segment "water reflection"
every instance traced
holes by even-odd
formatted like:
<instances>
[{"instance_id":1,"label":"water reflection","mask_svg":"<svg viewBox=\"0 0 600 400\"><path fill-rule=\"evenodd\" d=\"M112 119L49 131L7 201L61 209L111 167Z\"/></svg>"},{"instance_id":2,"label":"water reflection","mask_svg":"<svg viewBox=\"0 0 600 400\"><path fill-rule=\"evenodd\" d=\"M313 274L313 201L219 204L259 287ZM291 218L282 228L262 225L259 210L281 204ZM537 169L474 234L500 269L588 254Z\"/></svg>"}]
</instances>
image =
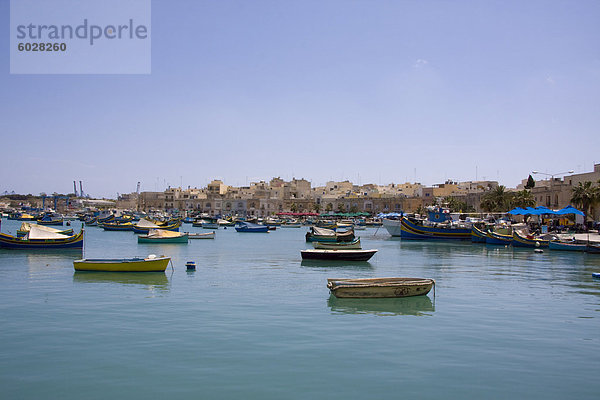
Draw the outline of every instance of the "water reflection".
<instances>
[{"instance_id":1,"label":"water reflection","mask_svg":"<svg viewBox=\"0 0 600 400\"><path fill-rule=\"evenodd\" d=\"M364 261L344 261L322 260L302 260L300 265L304 267L331 268L344 268L352 270L373 270L374 266L370 262Z\"/></svg>"},{"instance_id":2,"label":"water reflection","mask_svg":"<svg viewBox=\"0 0 600 400\"><path fill-rule=\"evenodd\" d=\"M327 303L332 312L347 314L372 314L384 316L389 315L402 315L425 316L430 315L435 311L435 307L431 299L427 296L419 296L400 298L362 299L340 298L330 295Z\"/></svg>"},{"instance_id":3,"label":"water reflection","mask_svg":"<svg viewBox=\"0 0 600 400\"><path fill-rule=\"evenodd\" d=\"M88 271L75 271L73 277L73 283L112 283L126 286L131 285L137 285L142 286L150 290L169 291L169 280L164 272L110 272Z\"/></svg>"}]
</instances>

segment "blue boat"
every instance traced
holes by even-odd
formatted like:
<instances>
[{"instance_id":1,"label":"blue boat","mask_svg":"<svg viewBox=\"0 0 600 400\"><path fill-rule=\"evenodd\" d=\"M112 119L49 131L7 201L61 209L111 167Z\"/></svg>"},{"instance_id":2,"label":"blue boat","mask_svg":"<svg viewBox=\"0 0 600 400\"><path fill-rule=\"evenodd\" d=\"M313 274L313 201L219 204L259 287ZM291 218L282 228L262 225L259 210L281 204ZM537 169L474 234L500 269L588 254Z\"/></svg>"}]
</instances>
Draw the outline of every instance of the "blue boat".
<instances>
[{"instance_id":1,"label":"blue boat","mask_svg":"<svg viewBox=\"0 0 600 400\"><path fill-rule=\"evenodd\" d=\"M521 232L517 230L513 230L513 236L511 244L516 247L541 248L545 248L549 247L549 240L533 237L535 236L528 236Z\"/></svg>"},{"instance_id":2,"label":"blue boat","mask_svg":"<svg viewBox=\"0 0 600 400\"><path fill-rule=\"evenodd\" d=\"M513 235L509 235L496 232L492 231L488 231L487 234L486 240L486 244L493 245L509 245L511 244L513 239Z\"/></svg>"},{"instance_id":3,"label":"blue boat","mask_svg":"<svg viewBox=\"0 0 600 400\"><path fill-rule=\"evenodd\" d=\"M267 226L255 224L247 222L238 222L235 228L237 232L251 232L262 233L267 232L269 231L269 227Z\"/></svg>"},{"instance_id":4,"label":"blue boat","mask_svg":"<svg viewBox=\"0 0 600 400\"><path fill-rule=\"evenodd\" d=\"M466 228L456 227L451 225L447 226L443 226L439 225L435 226L429 226L412 221L405 217L400 219L400 237L403 239L425 239L448 240L471 240L472 234L472 228Z\"/></svg>"},{"instance_id":5,"label":"blue boat","mask_svg":"<svg viewBox=\"0 0 600 400\"><path fill-rule=\"evenodd\" d=\"M471 241L474 243L486 243L487 235L485 231L481 229L476 226L472 226L471 237Z\"/></svg>"},{"instance_id":6,"label":"blue boat","mask_svg":"<svg viewBox=\"0 0 600 400\"><path fill-rule=\"evenodd\" d=\"M573 251L584 252L587 248L587 244L583 243L569 242L554 241L549 241L549 250L569 251Z\"/></svg>"}]
</instances>

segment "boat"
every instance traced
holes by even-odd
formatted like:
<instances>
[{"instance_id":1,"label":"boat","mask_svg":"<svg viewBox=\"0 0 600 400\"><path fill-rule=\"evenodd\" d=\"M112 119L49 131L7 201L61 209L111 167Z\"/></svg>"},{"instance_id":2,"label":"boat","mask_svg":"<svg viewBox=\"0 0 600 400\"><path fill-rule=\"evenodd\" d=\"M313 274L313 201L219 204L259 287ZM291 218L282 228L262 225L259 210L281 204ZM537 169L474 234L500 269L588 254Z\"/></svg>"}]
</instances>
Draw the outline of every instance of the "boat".
<instances>
[{"instance_id":1,"label":"boat","mask_svg":"<svg viewBox=\"0 0 600 400\"><path fill-rule=\"evenodd\" d=\"M100 225L104 230L109 231L132 231L134 226L132 222L105 222L103 223L98 223L99 227Z\"/></svg>"},{"instance_id":2,"label":"boat","mask_svg":"<svg viewBox=\"0 0 600 400\"><path fill-rule=\"evenodd\" d=\"M489 229L486 234L486 244L491 245L508 245L512 244L513 238L513 231L512 226L503 223L496 225L493 229Z\"/></svg>"},{"instance_id":3,"label":"boat","mask_svg":"<svg viewBox=\"0 0 600 400\"><path fill-rule=\"evenodd\" d=\"M584 252L587 248L587 244L573 241L572 242L558 241L550 241L548 246L550 250L569 251L575 251Z\"/></svg>"},{"instance_id":4,"label":"boat","mask_svg":"<svg viewBox=\"0 0 600 400\"><path fill-rule=\"evenodd\" d=\"M314 248L317 249L342 250L362 249L360 241L360 237L351 242L312 242Z\"/></svg>"},{"instance_id":5,"label":"boat","mask_svg":"<svg viewBox=\"0 0 600 400\"><path fill-rule=\"evenodd\" d=\"M218 219L217 222L218 225L221 226L231 227L235 226L235 221L231 221L224 219Z\"/></svg>"},{"instance_id":6,"label":"boat","mask_svg":"<svg viewBox=\"0 0 600 400\"><path fill-rule=\"evenodd\" d=\"M186 232L187 235L188 233L188 238L191 239L214 239L215 237L215 231L211 231L213 232L201 233L196 233Z\"/></svg>"},{"instance_id":7,"label":"boat","mask_svg":"<svg viewBox=\"0 0 600 400\"><path fill-rule=\"evenodd\" d=\"M549 240L529 234L525 230L513 229L513 238L511 244L515 247L541 248L545 248L549 247Z\"/></svg>"},{"instance_id":8,"label":"boat","mask_svg":"<svg viewBox=\"0 0 600 400\"><path fill-rule=\"evenodd\" d=\"M169 244L175 243L180 244L188 244L188 234L159 229L151 229L147 235L138 235L138 243L146 243Z\"/></svg>"},{"instance_id":9,"label":"boat","mask_svg":"<svg viewBox=\"0 0 600 400\"><path fill-rule=\"evenodd\" d=\"M17 230L17 237L24 237L30 230L32 225L36 227L36 228L47 232L51 232L68 236L73 234L73 229L69 229L61 230L42 225L32 224L27 222L23 222L19 230Z\"/></svg>"},{"instance_id":10,"label":"boat","mask_svg":"<svg viewBox=\"0 0 600 400\"><path fill-rule=\"evenodd\" d=\"M235 226L235 230L238 232L251 232L262 233L267 232L269 231L269 227L264 225L260 225L252 223L239 221Z\"/></svg>"},{"instance_id":11,"label":"boat","mask_svg":"<svg viewBox=\"0 0 600 400\"><path fill-rule=\"evenodd\" d=\"M389 298L406 297L426 295L436 283L433 279L415 278L368 278L366 279L327 279L327 286L332 294L339 298Z\"/></svg>"},{"instance_id":12,"label":"boat","mask_svg":"<svg viewBox=\"0 0 600 400\"><path fill-rule=\"evenodd\" d=\"M37 224L42 225L58 225L62 226L64 222L63 218L62 217L55 214L49 213L47 213L37 220Z\"/></svg>"},{"instance_id":13,"label":"boat","mask_svg":"<svg viewBox=\"0 0 600 400\"><path fill-rule=\"evenodd\" d=\"M487 233L488 232L483 230L483 229L474 225L472 226L471 235L471 241L474 243L486 243Z\"/></svg>"},{"instance_id":14,"label":"boat","mask_svg":"<svg viewBox=\"0 0 600 400\"><path fill-rule=\"evenodd\" d=\"M281 224L281 228L301 228L302 226L302 224L300 223L283 223L285 224Z\"/></svg>"},{"instance_id":15,"label":"boat","mask_svg":"<svg viewBox=\"0 0 600 400\"><path fill-rule=\"evenodd\" d=\"M586 248L586 252L588 253L595 254L600 254L600 243L592 244L593 243L588 243Z\"/></svg>"},{"instance_id":16,"label":"boat","mask_svg":"<svg viewBox=\"0 0 600 400\"><path fill-rule=\"evenodd\" d=\"M216 222L204 222L206 223L202 223L202 228L205 229L210 229L214 230L219 229L219 224Z\"/></svg>"},{"instance_id":17,"label":"boat","mask_svg":"<svg viewBox=\"0 0 600 400\"><path fill-rule=\"evenodd\" d=\"M182 219L182 222L185 223L192 223L194 222L194 218L190 217L186 217Z\"/></svg>"},{"instance_id":18,"label":"boat","mask_svg":"<svg viewBox=\"0 0 600 400\"><path fill-rule=\"evenodd\" d=\"M97 218L95 217L88 217L84 219L84 224L87 226L96 226L97 224Z\"/></svg>"},{"instance_id":19,"label":"boat","mask_svg":"<svg viewBox=\"0 0 600 400\"><path fill-rule=\"evenodd\" d=\"M378 251L377 249L367 250L336 250L314 249L310 249L306 250L301 250L301 256L303 260L327 260L350 261L367 261Z\"/></svg>"},{"instance_id":20,"label":"boat","mask_svg":"<svg viewBox=\"0 0 600 400\"><path fill-rule=\"evenodd\" d=\"M147 258L113 259L85 259L75 260L73 263L75 271L95 271L118 272L164 272L171 259L170 257L149 255Z\"/></svg>"},{"instance_id":21,"label":"boat","mask_svg":"<svg viewBox=\"0 0 600 400\"><path fill-rule=\"evenodd\" d=\"M468 227L460 224L454 224L449 221L442 223L432 222L404 217L398 219L383 219L383 225L392 236L399 236L403 239L418 239L455 240L471 240L472 227Z\"/></svg>"},{"instance_id":22,"label":"boat","mask_svg":"<svg viewBox=\"0 0 600 400\"><path fill-rule=\"evenodd\" d=\"M355 238L354 231L351 229L347 231L343 232L337 232L331 229L324 228L318 227L311 227L309 231L306 233L305 238L307 242L352 242Z\"/></svg>"},{"instance_id":23,"label":"boat","mask_svg":"<svg viewBox=\"0 0 600 400\"><path fill-rule=\"evenodd\" d=\"M53 249L76 248L83 248L84 238L84 232L83 228L78 234L68 236L39 229L35 226L32 226L27 234L21 238L6 234L0 232L0 247L16 249Z\"/></svg>"},{"instance_id":24,"label":"boat","mask_svg":"<svg viewBox=\"0 0 600 400\"><path fill-rule=\"evenodd\" d=\"M133 229L134 233L148 234L150 230L155 229L167 230L172 231L179 231L179 227L181 226L181 220L177 219L165 222L151 221L144 218L137 223L133 225Z\"/></svg>"}]
</instances>

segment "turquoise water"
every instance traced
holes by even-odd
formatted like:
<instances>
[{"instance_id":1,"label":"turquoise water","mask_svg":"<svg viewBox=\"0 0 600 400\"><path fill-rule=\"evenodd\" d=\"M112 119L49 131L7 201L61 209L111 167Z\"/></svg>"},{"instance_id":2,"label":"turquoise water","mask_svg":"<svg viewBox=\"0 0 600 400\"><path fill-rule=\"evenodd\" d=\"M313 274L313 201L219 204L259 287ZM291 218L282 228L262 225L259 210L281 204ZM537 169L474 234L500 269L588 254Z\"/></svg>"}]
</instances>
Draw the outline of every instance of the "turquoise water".
<instances>
[{"instance_id":1,"label":"turquoise water","mask_svg":"<svg viewBox=\"0 0 600 400\"><path fill-rule=\"evenodd\" d=\"M73 252L28 252L0 250L0 386L3 398L126 399L170 398L243 399L385 398L454 399L476 398L597 399L600 395L596 380L600 373L600 280L593 280L591 273L600 271L600 256L545 251L542 255L527 249L514 249L459 243L405 242L390 238L384 229L358 231L364 248L380 249L369 263L301 262L299 249L307 248L304 238L305 229L280 229L266 234L238 233L232 228L218 230L215 240L195 240L186 245L138 245L133 232L106 232L96 227L86 228L86 256L114 258L162 254L172 256L174 268L158 274L74 273L72 261L81 255ZM402 299L346 300L331 298L326 287L326 278L406 276L435 278L437 285L435 295ZM3 220L2 231L15 233L18 222ZM185 262L194 260L198 266L195 272L186 272ZM185 224L186 231L204 231Z\"/></svg>"}]
</instances>

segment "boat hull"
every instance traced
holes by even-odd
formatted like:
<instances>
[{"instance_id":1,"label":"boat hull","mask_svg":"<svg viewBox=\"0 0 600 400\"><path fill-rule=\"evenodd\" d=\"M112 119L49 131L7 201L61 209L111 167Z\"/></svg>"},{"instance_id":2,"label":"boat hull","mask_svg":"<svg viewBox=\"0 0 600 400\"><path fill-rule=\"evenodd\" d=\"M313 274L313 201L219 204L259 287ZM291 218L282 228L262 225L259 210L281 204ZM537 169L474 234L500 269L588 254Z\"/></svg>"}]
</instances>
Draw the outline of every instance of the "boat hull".
<instances>
[{"instance_id":1,"label":"boat hull","mask_svg":"<svg viewBox=\"0 0 600 400\"><path fill-rule=\"evenodd\" d=\"M511 244L516 247L537 248L549 248L549 240L545 240L533 238L529 238L524 236L517 231L513 231L513 239Z\"/></svg>"},{"instance_id":2,"label":"boat hull","mask_svg":"<svg viewBox=\"0 0 600 400\"><path fill-rule=\"evenodd\" d=\"M215 237L215 232L213 231L214 232L202 233L188 233L188 238L191 239L214 239Z\"/></svg>"},{"instance_id":3,"label":"boat hull","mask_svg":"<svg viewBox=\"0 0 600 400\"><path fill-rule=\"evenodd\" d=\"M486 243L487 233L482 230L479 228L475 226L473 226L471 232L471 241L474 243Z\"/></svg>"},{"instance_id":4,"label":"boat hull","mask_svg":"<svg viewBox=\"0 0 600 400\"><path fill-rule=\"evenodd\" d=\"M164 272L170 260L169 256L160 258L150 259L144 259L140 258L134 259L89 259L77 260L73 262L75 271L95 271L118 272Z\"/></svg>"},{"instance_id":5,"label":"boat hull","mask_svg":"<svg viewBox=\"0 0 600 400\"><path fill-rule=\"evenodd\" d=\"M403 239L418 240L429 239L442 240L471 240L471 228L452 228L430 227L416 224L405 218L401 218L398 223L399 227L393 228L391 231L386 224L384 224L389 233L394 232L393 236L398 236L397 232L399 231L399 236Z\"/></svg>"},{"instance_id":6,"label":"boat hull","mask_svg":"<svg viewBox=\"0 0 600 400\"><path fill-rule=\"evenodd\" d=\"M389 298L408 297L426 295L436 283L433 279L411 278L374 278L372 279L328 279L327 285L333 295L339 298Z\"/></svg>"},{"instance_id":7,"label":"boat hull","mask_svg":"<svg viewBox=\"0 0 600 400\"><path fill-rule=\"evenodd\" d=\"M551 250L568 251L575 251L582 252L586 251L587 247L587 244L568 243L556 241L552 241L550 242L549 243L549 249Z\"/></svg>"},{"instance_id":8,"label":"boat hull","mask_svg":"<svg viewBox=\"0 0 600 400\"><path fill-rule=\"evenodd\" d=\"M314 249L312 250L302 250L301 255L303 260L321 260L344 261L367 261L379 250L328 250Z\"/></svg>"},{"instance_id":9,"label":"boat hull","mask_svg":"<svg viewBox=\"0 0 600 400\"><path fill-rule=\"evenodd\" d=\"M497 233L492 231L488 231L487 233L486 240L486 244L491 245L504 245L502 246L510 245L512 242L512 235L505 235Z\"/></svg>"},{"instance_id":10,"label":"boat hull","mask_svg":"<svg viewBox=\"0 0 600 400\"><path fill-rule=\"evenodd\" d=\"M71 236L67 236L63 239L22 239L9 235L0 233L0 247L14 249L53 249L76 248L83 248L84 237L83 230L79 234Z\"/></svg>"},{"instance_id":11,"label":"boat hull","mask_svg":"<svg viewBox=\"0 0 600 400\"><path fill-rule=\"evenodd\" d=\"M151 244L188 244L188 234L183 235L178 237L156 237L138 236L138 243Z\"/></svg>"},{"instance_id":12,"label":"boat hull","mask_svg":"<svg viewBox=\"0 0 600 400\"><path fill-rule=\"evenodd\" d=\"M343 250L358 250L362 249L360 241L360 238L352 242L324 242L326 243L318 242L312 242L314 248L317 249Z\"/></svg>"}]
</instances>

